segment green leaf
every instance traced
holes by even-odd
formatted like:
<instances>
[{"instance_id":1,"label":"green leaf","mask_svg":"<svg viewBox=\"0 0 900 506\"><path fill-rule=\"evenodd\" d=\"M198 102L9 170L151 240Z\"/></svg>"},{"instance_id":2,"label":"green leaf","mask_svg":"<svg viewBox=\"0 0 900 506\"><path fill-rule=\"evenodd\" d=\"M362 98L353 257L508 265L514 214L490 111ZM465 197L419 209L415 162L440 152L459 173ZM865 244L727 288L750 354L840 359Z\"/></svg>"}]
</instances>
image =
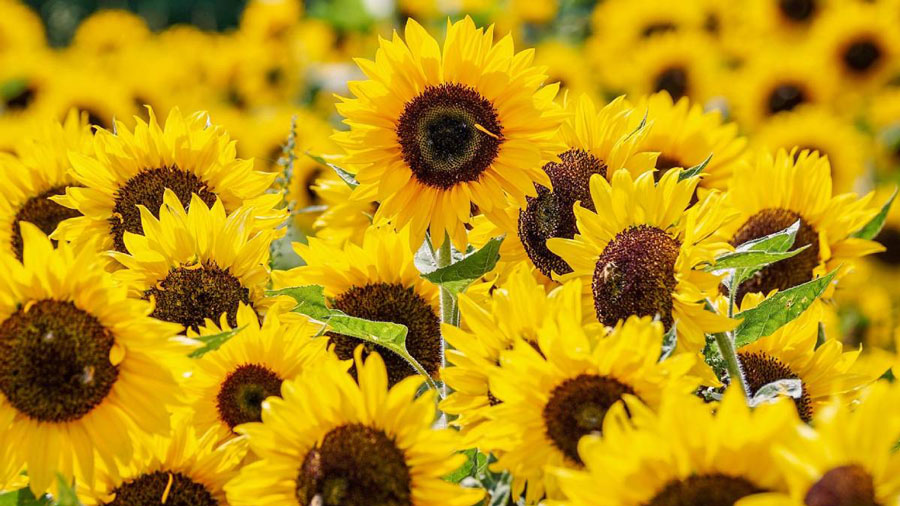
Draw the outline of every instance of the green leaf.
<instances>
[{"instance_id":1,"label":"green leaf","mask_svg":"<svg viewBox=\"0 0 900 506\"><path fill-rule=\"evenodd\" d=\"M487 465L488 458L486 454L482 453L476 448L472 448L459 452L467 456L466 462L457 469L443 478L445 481L449 481L453 483L460 483L465 479L471 477L476 477L479 472Z\"/></svg>"},{"instance_id":2,"label":"green leaf","mask_svg":"<svg viewBox=\"0 0 900 506\"><path fill-rule=\"evenodd\" d=\"M56 502L56 506L82 506L82 503L79 501L72 485L68 483L64 477L61 474L57 473L57 478L59 490L59 496Z\"/></svg>"},{"instance_id":3,"label":"green leaf","mask_svg":"<svg viewBox=\"0 0 900 506\"><path fill-rule=\"evenodd\" d=\"M712 152L704 161L697 165L688 169L681 171L678 178L678 181L682 181L698 175L706 168L710 161L713 155L712 156Z\"/></svg>"},{"instance_id":4,"label":"green leaf","mask_svg":"<svg viewBox=\"0 0 900 506\"><path fill-rule=\"evenodd\" d=\"M7 492L0 495L0 506L51 506L53 503L48 495L44 495L39 499L34 496L28 487L15 491Z\"/></svg>"},{"instance_id":5,"label":"green leaf","mask_svg":"<svg viewBox=\"0 0 900 506\"><path fill-rule=\"evenodd\" d=\"M732 275L725 280L725 285L730 291L732 287L738 287L764 267L779 260L783 260L799 253L803 248L799 248L786 256L778 257L787 252L794 244L800 225L799 219L795 223L783 230L763 237L746 242L736 247L734 252L725 254L716 259L716 265L711 268L717 271L724 270L718 267L723 260L735 264ZM763 253L767 259L754 254ZM752 265L755 259L757 265ZM772 260L768 263L763 263L767 260ZM741 263L748 264L741 267Z\"/></svg>"},{"instance_id":6,"label":"green leaf","mask_svg":"<svg viewBox=\"0 0 900 506\"><path fill-rule=\"evenodd\" d=\"M195 339L204 343L202 347L192 351L188 356L191 358L199 358L209 352L219 349L222 345L240 332L244 328L242 327L212 335L195 337Z\"/></svg>"},{"instance_id":7,"label":"green leaf","mask_svg":"<svg viewBox=\"0 0 900 506\"><path fill-rule=\"evenodd\" d=\"M504 237L490 239L483 247L460 260L447 266L422 275L423 278L448 290L455 296L475 280L492 270L499 259L499 250Z\"/></svg>"},{"instance_id":8,"label":"green leaf","mask_svg":"<svg viewBox=\"0 0 900 506\"><path fill-rule=\"evenodd\" d=\"M677 332L676 328L677 322L675 322L665 334L663 338L661 352L659 359L659 361L662 361L669 357L674 351L677 345Z\"/></svg>"},{"instance_id":9,"label":"green leaf","mask_svg":"<svg viewBox=\"0 0 900 506\"><path fill-rule=\"evenodd\" d=\"M771 264L794 256L798 254L809 247L809 244L791 251L783 252L751 251L738 251L724 254L716 259L716 264L706 269L713 271L718 271L734 269L759 269Z\"/></svg>"},{"instance_id":10,"label":"green leaf","mask_svg":"<svg viewBox=\"0 0 900 506\"><path fill-rule=\"evenodd\" d=\"M819 322L818 325L817 339L816 341L815 348L817 349L826 342L826 338L825 327L824 322Z\"/></svg>"},{"instance_id":11,"label":"green leaf","mask_svg":"<svg viewBox=\"0 0 900 506\"><path fill-rule=\"evenodd\" d=\"M771 334L787 323L795 319L815 301L826 289L836 274L837 269L826 275L808 282L777 293L771 297L761 302L758 306L735 315L735 319L743 319L735 330L735 347L739 348Z\"/></svg>"},{"instance_id":12,"label":"green leaf","mask_svg":"<svg viewBox=\"0 0 900 506\"><path fill-rule=\"evenodd\" d=\"M356 188L359 184L355 177L355 175L350 173L338 166L325 160L322 156L313 154L309 152L305 153L316 162L331 168L350 188Z\"/></svg>"},{"instance_id":13,"label":"green leaf","mask_svg":"<svg viewBox=\"0 0 900 506\"><path fill-rule=\"evenodd\" d=\"M645 113L641 121L637 127L632 132L627 135L625 139L627 139L641 131L645 127L647 123L649 112L649 108Z\"/></svg>"},{"instance_id":14,"label":"green leaf","mask_svg":"<svg viewBox=\"0 0 900 506\"><path fill-rule=\"evenodd\" d=\"M14 98L26 90L28 86L27 80L23 78L13 78L0 83L0 95L6 100Z\"/></svg>"},{"instance_id":15,"label":"green leaf","mask_svg":"<svg viewBox=\"0 0 900 506\"><path fill-rule=\"evenodd\" d=\"M900 188L895 187L894 191L877 215L859 230L852 234L852 237L870 240L874 239L881 230L886 220L887 216Z\"/></svg>"},{"instance_id":16,"label":"green leaf","mask_svg":"<svg viewBox=\"0 0 900 506\"><path fill-rule=\"evenodd\" d=\"M795 241L796 235L799 230L800 224L800 219L793 223L793 224L781 231L765 236L745 242L735 248L735 251L752 251L783 252L788 251Z\"/></svg>"},{"instance_id":17,"label":"green leaf","mask_svg":"<svg viewBox=\"0 0 900 506\"><path fill-rule=\"evenodd\" d=\"M802 387L802 381L795 378L793 379L781 379L764 385L757 390L749 400L748 402L751 407L755 407L762 404L774 402L784 395L796 399L801 397L803 392Z\"/></svg>"},{"instance_id":18,"label":"green leaf","mask_svg":"<svg viewBox=\"0 0 900 506\"><path fill-rule=\"evenodd\" d=\"M268 290L265 295L272 296L286 295L293 298L298 303L291 311L304 314L316 320L323 321L336 314L344 314L343 312L329 308L326 303L324 295L324 287L317 285L306 285L274 290Z\"/></svg>"}]
</instances>

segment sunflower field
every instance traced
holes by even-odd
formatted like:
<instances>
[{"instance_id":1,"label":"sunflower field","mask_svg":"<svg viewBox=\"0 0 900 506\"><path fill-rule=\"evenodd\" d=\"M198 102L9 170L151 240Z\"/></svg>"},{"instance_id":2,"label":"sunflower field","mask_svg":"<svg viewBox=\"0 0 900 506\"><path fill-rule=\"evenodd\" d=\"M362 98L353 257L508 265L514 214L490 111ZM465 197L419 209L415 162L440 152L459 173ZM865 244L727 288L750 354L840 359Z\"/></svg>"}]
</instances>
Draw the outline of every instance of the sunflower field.
<instances>
[{"instance_id":1,"label":"sunflower field","mask_svg":"<svg viewBox=\"0 0 900 506\"><path fill-rule=\"evenodd\" d=\"M892 206L900 184L900 0L458 0L38 1L0 0L0 506L900 506L900 326L900 206Z\"/></svg>"}]
</instances>

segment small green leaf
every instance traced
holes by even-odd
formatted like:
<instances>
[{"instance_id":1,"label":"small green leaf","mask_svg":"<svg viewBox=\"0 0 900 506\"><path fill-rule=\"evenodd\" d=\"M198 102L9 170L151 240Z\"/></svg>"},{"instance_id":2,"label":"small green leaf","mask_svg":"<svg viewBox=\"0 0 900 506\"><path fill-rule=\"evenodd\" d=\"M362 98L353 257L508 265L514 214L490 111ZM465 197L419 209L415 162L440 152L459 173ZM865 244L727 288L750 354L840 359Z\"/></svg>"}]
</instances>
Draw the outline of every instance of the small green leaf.
<instances>
[{"instance_id":1,"label":"small green leaf","mask_svg":"<svg viewBox=\"0 0 900 506\"><path fill-rule=\"evenodd\" d=\"M499 250L504 237L490 239L483 247L460 260L445 267L440 268L426 274L422 274L422 277L445 288L455 296L475 280L492 270L499 259Z\"/></svg>"},{"instance_id":2,"label":"small green leaf","mask_svg":"<svg viewBox=\"0 0 900 506\"><path fill-rule=\"evenodd\" d=\"M2 96L5 101L16 97L26 90L28 86L27 80L23 78L13 78L0 83L0 96Z\"/></svg>"},{"instance_id":3,"label":"small green leaf","mask_svg":"<svg viewBox=\"0 0 900 506\"><path fill-rule=\"evenodd\" d=\"M881 230L886 220L888 214L900 188L895 187L894 191L877 215L859 230L852 234L852 237L862 239L871 240L875 238Z\"/></svg>"},{"instance_id":4,"label":"small green leaf","mask_svg":"<svg viewBox=\"0 0 900 506\"><path fill-rule=\"evenodd\" d=\"M351 188L356 188L359 184L355 177L355 175L348 172L342 168L334 164L327 161L324 157L307 152L305 154L315 161L330 168Z\"/></svg>"},{"instance_id":5,"label":"small green leaf","mask_svg":"<svg viewBox=\"0 0 900 506\"><path fill-rule=\"evenodd\" d=\"M68 483L66 479L61 474L57 473L57 478L59 491L59 495L55 506L82 506L82 503L79 501L72 485Z\"/></svg>"},{"instance_id":6,"label":"small green leaf","mask_svg":"<svg viewBox=\"0 0 900 506\"><path fill-rule=\"evenodd\" d=\"M212 335L195 337L195 339L204 343L204 346L193 351L188 356L191 358L199 358L207 353L219 349L222 345L240 332L244 327L239 328L226 331Z\"/></svg>"},{"instance_id":7,"label":"small green leaf","mask_svg":"<svg viewBox=\"0 0 900 506\"><path fill-rule=\"evenodd\" d=\"M693 167L687 169L680 172L678 179L678 181L682 181L698 175L705 169L711 160L712 156L712 152L704 161L697 165Z\"/></svg>"},{"instance_id":8,"label":"small green leaf","mask_svg":"<svg viewBox=\"0 0 900 506\"><path fill-rule=\"evenodd\" d=\"M641 121L637 127L632 132L627 135L625 139L627 139L641 131L645 127L647 123L649 112L649 108L645 113Z\"/></svg>"},{"instance_id":9,"label":"small green leaf","mask_svg":"<svg viewBox=\"0 0 900 506\"><path fill-rule=\"evenodd\" d=\"M781 231L748 241L736 247L734 251L752 251L783 252L788 251L793 245L800 226L800 219L793 223L793 224Z\"/></svg>"},{"instance_id":10,"label":"small green leaf","mask_svg":"<svg viewBox=\"0 0 900 506\"><path fill-rule=\"evenodd\" d=\"M793 257L809 247L809 245L789 251L785 252L749 251L738 251L724 254L716 259L715 265L708 267L707 271L720 271L734 269L758 269L779 261Z\"/></svg>"},{"instance_id":11,"label":"small green leaf","mask_svg":"<svg viewBox=\"0 0 900 506\"><path fill-rule=\"evenodd\" d=\"M732 275L725 280L726 287L730 290L733 286L738 287L745 281L749 279L767 265L792 256L800 252L800 248L786 256L778 258L780 254L786 253L794 244L800 225L800 219L784 230L746 242L736 247L734 253L726 253L717 259L714 269L721 270L716 268L721 260L731 258L730 262L739 263L743 260L748 264L753 264L750 260L754 258L763 263L764 258L753 256L749 253L765 253L769 258L770 262L744 266L734 267Z\"/></svg>"},{"instance_id":12,"label":"small green leaf","mask_svg":"<svg viewBox=\"0 0 900 506\"><path fill-rule=\"evenodd\" d=\"M823 322L819 322L818 325L817 339L816 341L815 348L817 349L825 343L826 339L825 326Z\"/></svg>"},{"instance_id":13,"label":"small green leaf","mask_svg":"<svg viewBox=\"0 0 900 506\"><path fill-rule=\"evenodd\" d=\"M836 274L837 269L826 275L808 282L777 293L761 302L758 306L735 315L735 319L742 319L735 331L735 344L737 348L750 344L763 337L770 335L787 323L795 319L815 301L826 289Z\"/></svg>"},{"instance_id":14,"label":"small green leaf","mask_svg":"<svg viewBox=\"0 0 900 506\"><path fill-rule=\"evenodd\" d=\"M677 322L675 322L665 334L663 338L661 352L659 359L659 361L662 361L669 357L674 351L677 345L677 332L676 328Z\"/></svg>"},{"instance_id":15,"label":"small green leaf","mask_svg":"<svg viewBox=\"0 0 900 506\"><path fill-rule=\"evenodd\" d=\"M487 465L487 455L480 452L476 447L459 452L467 456L467 460L457 469L443 478L446 481L454 483L460 483L466 478L471 477L475 477L482 468Z\"/></svg>"},{"instance_id":16,"label":"small green leaf","mask_svg":"<svg viewBox=\"0 0 900 506\"><path fill-rule=\"evenodd\" d=\"M0 494L0 506L51 506L53 503L48 495L45 495L38 499L33 494L28 487L22 489Z\"/></svg>"},{"instance_id":17,"label":"small green leaf","mask_svg":"<svg viewBox=\"0 0 900 506\"><path fill-rule=\"evenodd\" d=\"M344 313L327 307L324 295L323 287L318 285L305 285L275 290L270 290L266 292L266 296L273 296L286 295L293 298L298 303L291 311L304 314L316 320L323 321L335 314L344 314Z\"/></svg>"},{"instance_id":18,"label":"small green leaf","mask_svg":"<svg viewBox=\"0 0 900 506\"><path fill-rule=\"evenodd\" d=\"M796 399L801 397L803 392L801 379L781 379L764 385L757 390L749 400L748 402L751 407L755 407L762 404L774 402L784 395Z\"/></svg>"}]
</instances>

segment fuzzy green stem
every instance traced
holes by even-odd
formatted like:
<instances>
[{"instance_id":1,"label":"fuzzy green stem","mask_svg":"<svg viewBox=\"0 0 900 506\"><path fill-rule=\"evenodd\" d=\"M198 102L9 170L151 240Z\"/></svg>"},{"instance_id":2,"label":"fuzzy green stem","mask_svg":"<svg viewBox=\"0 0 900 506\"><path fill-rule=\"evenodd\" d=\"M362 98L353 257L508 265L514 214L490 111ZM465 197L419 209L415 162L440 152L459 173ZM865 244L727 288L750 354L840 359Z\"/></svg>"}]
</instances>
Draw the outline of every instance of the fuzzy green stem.
<instances>
[{"instance_id":1,"label":"fuzzy green stem","mask_svg":"<svg viewBox=\"0 0 900 506\"><path fill-rule=\"evenodd\" d=\"M441 316L442 322L456 326L459 326L459 315L457 302L450 291L442 286L440 290ZM446 267L452 263L452 249L449 237L445 237L443 242L436 254L436 263L438 268Z\"/></svg>"},{"instance_id":2,"label":"fuzzy green stem","mask_svg":"<svg viewBox=\"0 0 900 506\"><path fill-rule=\"evenodd\" d=\"M729 334L723 333L718 333L714 335L721 354L726 363L726 367L728 371L731 382L735 382L742 388L748 400L752 394L749 390L741 365L736 352L734 342Z\"/></svg>"}]
</instances>

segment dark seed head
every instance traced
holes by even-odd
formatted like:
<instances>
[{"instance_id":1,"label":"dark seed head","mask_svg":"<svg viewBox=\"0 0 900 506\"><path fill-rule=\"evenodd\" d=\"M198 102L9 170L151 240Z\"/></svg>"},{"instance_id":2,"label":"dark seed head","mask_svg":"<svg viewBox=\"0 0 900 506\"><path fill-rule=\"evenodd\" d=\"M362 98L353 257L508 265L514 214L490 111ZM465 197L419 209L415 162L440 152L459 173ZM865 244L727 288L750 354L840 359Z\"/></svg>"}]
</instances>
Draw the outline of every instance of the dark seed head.
<instances>
[{"instance_id":1,"label":"dark seed head","mask_svg":"<svg viewBox=\"0 0 900 506\"><path fill-rule=\"evenodd\" d=\"M577 450L579 440L585 435L601 432L603 420L608 410L626 394L634 395L632 388L610 377L588 374L581 374L562 383L555 388L543 410L543 417L546 429L546 435L561 452L574 462L583 464Z\"/></svg>"},{"instance_id":2,"label":"dark seed head","mask_svg":"<svg viewBox=\"0 0 900 506\"><path fill-rule=\"evenodd\" d=\"M482 96L473 88L464 85L446 83L438 86L429 86L418 96L406 104L404 111L397 123L397 133L405 162L421 184L440 189L447 189L457 184L478 180L483 172L489 168L499 153L503 130L493 104ZM478 129L477 124L495 136L490 135Z\"/></svg>"},{"instance_id":3,"label":"dark seed head","mask_svg":"<svg viewBox=\"0 0 900 506\"><path fill-rule=\"evenodd\" d=\"M867 39L862 39L854 42L847 47L842 56L844 63L849 71L856 74L863 74L875 67L881 58L882 54L882 50L873 40Z\"/></svg>"},{"instance_id":4,"label":"dark seed head","mask_svg":"<svg viewBox=\"0 0 900 506\"><path fill-rule=\"evenodd\" d=\"M875 240L884 246L886 250L873 256L875 259L890 266L895 266L900 265L900 229L887 224L880 232Z\"/></svg>"},{"instance_id":5,"label":"dark seed head","mask_svg":"<svg viewBox=\"0 0 900 506\"><path fill-rule=\"evenodd\" d=\"M876 500L875 491L873 480L866 470L857 465L846 465L829 470L814 484L810 488L805 497L805 505L810 506L879 506Z\"/></svg>"},{"instance_id":6,"label":"dark seed head","mask_svg":"<svg viewBox=\"0 0 900 506\"><path fill-rule=\"evenodd\" d=\"M360 287L355 285L334 299L332 306L352 316L375 321L390 322L405 325L408 329L406 345L409 352L423 367L429 374L436 375L441 365L441 344L440 321L429 303L411 287L407 288L399 284L375 283ZM364 356L373 351L377 351L385 362L390 386L409 376L418 374L407 361L386 348L349 336L329 332L329 341L338 357L344 360L352 359L354 351L358 345L364 344ZM356 377L355 365L350 372Z\"/></svg>"},{"instance_id":7,"label":"dark seed head","mask_svg":"<svg viewBox=\"0 0 900 506\"><path fill-rule=\"evenodd\" d=\"M359 424L351 424L338 427L326 434L321 444L309 451L302 462L296 485L296 493L299 503L304 506L316 504L324 506L412 506L411 478L404 454L384 432Z\"/></svg>"},{"instance_id":8,"label":"dark seed head","mask_svg":"<svg viewBox=\"0 0 900 506\"><path fill-rule=\"evenodd\" d=\"M154 506L164 504L168 506L218 506L218 502L204 485L196 482L179 472L156 471L151 473L143 474L136 478L126 481L114 490L115 498L112 502L102 503L107 506ZM166 496L165 502L161 499Z\"/></svg>"},{"instance_id":9,"label":"dark seed head","mask_svg":"<svg viewBox=\"0 0 900 506\"><path fill-rule=\"evenodd\" d=\"M767 294L774 289L783 290L810 281L813 277L813 271L819 262L819 233L796 212L777 208L763 210L750 217L738 230L730 243L734 246L778 232L785 229L797 221L802 220L792 250L809 245L807 249L791 258L769 265L758 272L750 279L741 285L737 294L737 300L742 300L745 294L759 292Z\"/></svg>"},{"instance_id":10,"label":"dark seed head","mask_svg":"<svg viewBox=\"0 0 900 506\"><path fill-rule=\"evenodd\" d=\"M543 274L549 277L554 273L565 274L572 271L571 267L562 259L547 248L546 241L550 238L572 238L578 232L573 207L579 200L584 208L595 210L589 188L590 177L594 174L606 175L606 164L587 152L579 149L572 149L560 155L560 163L551 162L542 167L550 179L553 187L553 191L541 185L536 185L537 197L527 197L527 208L520 211L518 223L519 236L530 259Z\"/></svg>"},{"instance_id":11,"label":"dark seed head","mask_svg":"<svg viewBox=\"0 0 900 506\"><path fill-rule=\"evenodd\" d=\"M782 379L800 379L788 366L773 356L760 352L739 352L738 357L743 369L749 390L754 395L765 385ZM794 400L801 418L808 423L812 417L812 406L810 396L804 383L802 387L802 393L800 398Z\"/></svg>"},{"instance_id":12,"label":"dark seed head","mask_svg":"<svg viewBox=\"0 0 900 506\"><path fill-rule=\"evenodd\" d=\"M673 481L668 484L649 502L644 506L732 506L741 498L762 492L762 490L746 479L722 474L708 474L706 475L695 475L682 480Z\"/></svg>"},{"instance_id":13,"label":"dark seed head","mask_svg":"<svg viewBox=\"0 0 900 506\"><path fill-rule=\"evenodd\" d=\"M245 423L261 421L262 403L266 398L273 396L280 396L282 380L277 374L266 367L258 364L244 364L232 371L222 383L217 398L217 407L220 419L232 429L238 425Z\"/></svg>"},{"instance_id":14,"label":"dark seed head","mask_svg":"<svg viewBox=\"0 0 900 506\"><path fill-rule=\"evenodd\" d=\"M198 330L208 318L218 323L222 313L227 313L227 322L233 327L237 326L236 315L240 303L250 304L249 292L233 274L211 263L206 263L197 268L176 267L172 269L166 277L155 286L144 292L145 298L155 297L155 308L151 316L161 320L178 323L189 329Z\"/></svg>"},{"instance_id":15,"label":"dark seed head","mask_svg":"<svg viewBox=\"0 0 900 506\"><path fill-rule=\"evenodd\" d=\"M45 299L34 304L26 311L21 308L0 324L0 390L15 409L32 419L42 422L61 423L77 420L90 412L107 397L118 377L118 368L110 363L109 354L115 340L113 335L93 316L68 302Z\"/></svg>"},{"instance_id":16,"label":"dark seed head","mask_svg":"<svg viewBox=\"0 0 900 506\"><path fill-rule=\"evenodd\" d=\"M48 235L54 231L59 223L67 219L80 216L82 214L76 210L65 207L49 199L50 197L65 194L65 186L59 186L51 189L27 200L17 213L13 222L12 229L11 244L12 250L18 260L22 261L23 249L23 242L20 227L20 222L25 221L34 224L43 232Z\"/></svg>"},{"instance_id":17,"label":"dark seed head","mask_svg":"<svg viewBox=\"0 0 900 506\"><path fill-rule=\"evenodd\" d=\"M9 97L5 98L4 103L6 109L14 111L21 111L26 109L33 103L37 93L36 87L31 86L26 86L16 93Z\"/></svg>"},{"instance_id":18,"label":"dark seed head","mask_svg":"<svg viewBox=\"0 0 900 506\"><path fill-rule=\"evenodd\" d=\"M808 99L804 90L800 85L787 83L776 86L771 92L768 98L768 109L770 114L774 114L785 111L789 111L801 104L807 102Z\"/></svg>"},{"instance_id":19,"label":"dark seed head","mask_svg":"<svg viewBox=\"0 0 900 506\"><path fill-rule=\"evenodd\" d=\"M88 119L89 124L100 128L107 129L109 128L109 124L103 117L103 115L94 109L87 107L77 106L77 104L74 108L81 111L87 113Z\"/></svg>"},{"instance_id":20,"label":"dark seed head","mask_svg":"<svg viewBox=\"0 0 900 506\"><path fill-rule=\"evenodd\" d=\"M779 0L778 4L781 12L788 20L795 22L803 22L809 20L814 14L816 10L816 0Z\"/></svg>"},{"instance_id":21,"label":"dark seed head","mask_svg":"<svg viewBox=\"0 0 900 506\"><path fill-rule=\"evenodd\" d=\"M600 322L610 327L632 315L658 317L668 331L673 322L672 311L673 307L672 294L677 286L674 270L680 247L678 242L659 228L647 225L638 225L620 232L605 248L597 262L592 281L592 289L596 314Z\"/></svg>"},{"instance_id":22,"label":"dark seed head","mask_svg":"<svg viewBox=\"0 0 900 506\"><path fill-rule=\"evenodd\" d=\"M686 95L688 90L688 76L686 70L682 67L671 67L662 71L656 78L654 82L654 92L664 91L668 92L672 99L676 101Z\"/></svg>"},{"instance_id":23,"label":"dark seed head","mask_svg":"<svg viewBox=\"0 0 900 506\"><path fill-rule=\"evenodd\" d=\"M207 188L205 183L192 173L173 167L146 170L128 180L116 191L113 215L109 220L110 228L114 241L115 251L127 252L123 239L124 231L143 235L142 222L138 205L144 205L154 216L158 217L160 208L163 203L164 190L168 188L176 194L183 206L187 207L193 194L197 194L206 205L211 207L216 202L216 195Z\"/></svg>"},{"instance_id":24,"label":"dark seed head","mask_svg":"<svg viewBox=\"0 0 900 506\"><path fill-rule=\"evenodd\" d=\"M673 23L669 22L657 22L645 26L641 32L642 38L648 38L652 36L675 31L677 30L677 26Z\"/></svg>"}]
</instances>

